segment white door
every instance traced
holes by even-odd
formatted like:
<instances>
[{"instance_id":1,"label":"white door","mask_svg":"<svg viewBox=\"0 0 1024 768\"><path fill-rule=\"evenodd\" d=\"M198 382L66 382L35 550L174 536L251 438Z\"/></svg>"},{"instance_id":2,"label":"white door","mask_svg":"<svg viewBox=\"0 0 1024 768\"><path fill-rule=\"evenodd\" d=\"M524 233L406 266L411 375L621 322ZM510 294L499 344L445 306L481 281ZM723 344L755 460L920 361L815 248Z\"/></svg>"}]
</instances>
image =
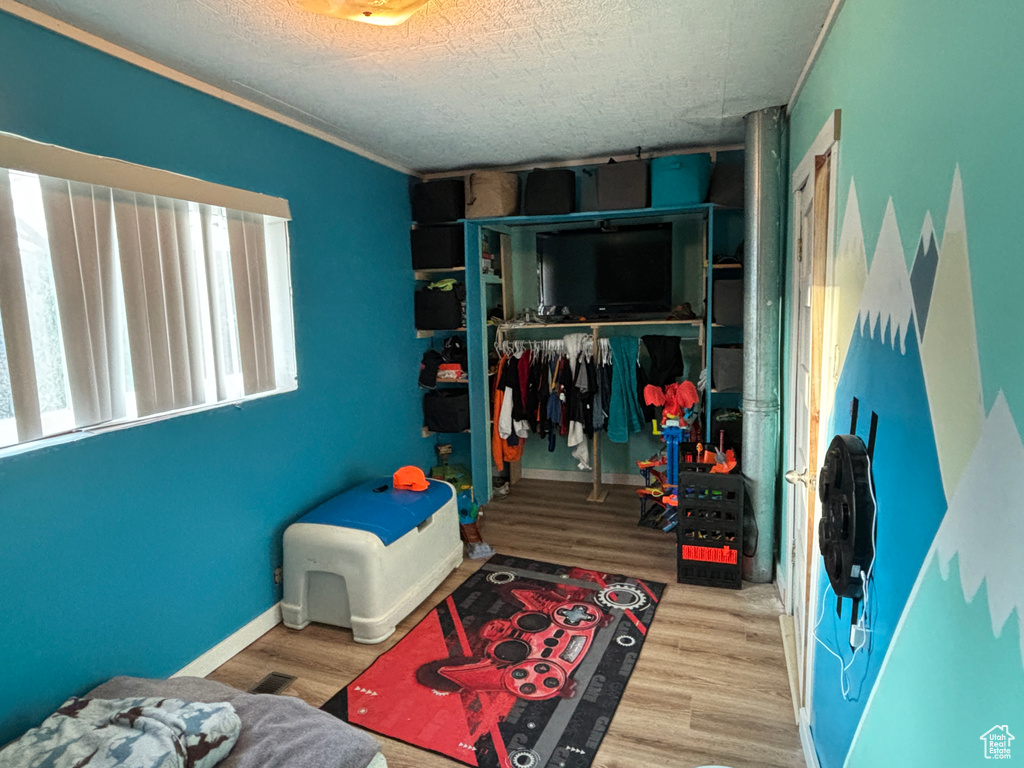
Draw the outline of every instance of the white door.
<instances>
[{"instance_id":1,"label":"white door","mask_svg":"<svg viewBox=\"0 0 1024 768\"><path fill-rule=\"evenodd\" d=\"M797 262L794 269L795 294L794 319L794 378L792 384L792 408L794 427L789 465L785 474L793 525L793 533L790 570L799 685L802 705L804 699L808 634L808 623L813 621L813 613L810 609L810 583L809 574L812 534L809 499L816 468L810 464L812 347L813 333L812 293L813 281L813 186L809 184L795 195L795 202L799 203L797 223Z\"/></svg>"}]
</instances>

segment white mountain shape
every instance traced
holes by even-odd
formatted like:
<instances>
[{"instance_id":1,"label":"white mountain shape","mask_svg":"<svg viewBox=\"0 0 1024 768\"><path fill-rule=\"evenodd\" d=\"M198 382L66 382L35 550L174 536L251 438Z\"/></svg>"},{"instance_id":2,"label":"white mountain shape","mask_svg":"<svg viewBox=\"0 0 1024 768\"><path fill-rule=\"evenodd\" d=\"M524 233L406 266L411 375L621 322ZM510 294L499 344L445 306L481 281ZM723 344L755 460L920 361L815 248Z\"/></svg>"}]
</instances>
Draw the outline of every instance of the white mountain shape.
<instances>
[{"instance_id":1,"label":"white mountain shape","mask_svg":"<svg viewBox=\"0 0 1024 768\"><path fill-rule=\"evenodd\" d=\"M917 330L919 343L921 342L929 311L938 259L938 247L933 223L930 212L926 212L914 262L910 271L912 294L914 298Z\"/></svg>"},{"instance_id":2,"label":"white mountain shape","mask_svg":"<svg viewBox=\"0 0 1024 768\"><path fill-rule=\"evenodd\" d=\"M928 319L923 331L921 354L945 495L950 499L969 456L981 432L985 419L970 274L963 189L958 166L954 173L949 204L929 307Z\"/></svg>"},{"instance_id":3,"label":"white mountain shape","mask_svg":"<svg viewBox=\"0 0 1024 768\"><path fill-rule=\"evenodd\" d=\"M857 326L858 309L868 274L863 230L855 184L851 178L838 246L836 250L834 286L835 286L837 359L841 363L845 358L854 330Z\"/></svg>"},{"instance_id":4,"label":"white mountain shape","mask_svg":"<svg viewBox=\"0 0 1024 768\"><path fill-rule=\"evenodd\" d=\"M964 470L935 539L936 552L942 577L949 579L949 564L954 554L958 554L961 586L966 600L972 602L984 580L987 584L988 602L993 633L998 639L1013 610L1017 612L1022 661L1024 665L1024 512L1024 444L1004 394L1000 391Z\"/></svg>"},{"instance_id":5,"label":"white mountain shape","mask_svg":"<svg viewBox=\"0 0 1024 768\"><path fill-rule=\"evenodd\" d=\"M889 197L876 247L867 276L859 307L858 317L862 334L867 331L873 339L877 330L880 340L885 340L886 327L889 327L889 343L894 347L897 333L900 341L900 353L906 354L906 337L914 311L914 305L909 275L892 199Z\"/></svg>"}]
</instances>

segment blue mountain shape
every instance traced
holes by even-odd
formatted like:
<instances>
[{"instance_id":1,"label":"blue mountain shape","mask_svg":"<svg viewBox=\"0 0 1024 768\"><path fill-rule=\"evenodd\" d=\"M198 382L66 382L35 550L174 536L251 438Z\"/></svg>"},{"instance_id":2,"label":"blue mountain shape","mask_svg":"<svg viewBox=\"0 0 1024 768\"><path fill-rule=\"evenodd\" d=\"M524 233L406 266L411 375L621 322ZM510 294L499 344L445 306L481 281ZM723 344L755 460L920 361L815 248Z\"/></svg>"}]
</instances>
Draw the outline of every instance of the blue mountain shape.
<instances>
[{"instance_id":1,"label":"blue mountain shape","mask_svg":"<svg viewBox=\"0 0 1024 768\"><path fill-rule=\"evenodd\" d=\"M867 444L872 410L879 415L872 471L877 503L876 553L867 606L871 645L859 654L847 673L851 684L848 702L840 688L840 662L818 645L816 650L812 721L812 729L822 768L839 768L842 764L900 616L946 508L914 318L906 332L906 353L902 354L890 322L876 332L874 338L855 329L838 385L831 427L833 434L848 434L850 427L850 402L857 397L859 404L857 432ZM851 656L849 637L851 602L845 599L842 619L836 616L834 599L823 568L819 589L829 591L817 636L847 662ZM811 619L812 627L822 612L822 596Z\"/></svg>"},{"instance_id":2,"label":"blue mountain shape","mask_svg":"<svg viewBox=\"0 0 1024 768\"><path fill-rule=\"evenodd\" d=\"M938 264L938 252L933 232L929 232L927 242L922 238L919 243L910 278L913 298L922 337L924 333Z\"/></svg>"},{"instance_id":3,"label":"blue mountain shape","mask_svg":"<svg viewBox=\"0 0 1024 768\"><path fill-rule=\"evenodd\" d=\"M1024 729L1024 668L1021 663L1018 619L1012 615L997 639L991 631L987 584L983 584L971 603L967 603L960 585L959 560L955 556L950 563L948 578L943 580L935 557L928 563L915 599L906 616L846 764L847 768L877 768L881 766L928 766L932 768L964 768L987 765L979 738L994 726L1007 724L1016 738L1011 749L1024 755L1022 736Z\"/></svg>"}]
</instances>

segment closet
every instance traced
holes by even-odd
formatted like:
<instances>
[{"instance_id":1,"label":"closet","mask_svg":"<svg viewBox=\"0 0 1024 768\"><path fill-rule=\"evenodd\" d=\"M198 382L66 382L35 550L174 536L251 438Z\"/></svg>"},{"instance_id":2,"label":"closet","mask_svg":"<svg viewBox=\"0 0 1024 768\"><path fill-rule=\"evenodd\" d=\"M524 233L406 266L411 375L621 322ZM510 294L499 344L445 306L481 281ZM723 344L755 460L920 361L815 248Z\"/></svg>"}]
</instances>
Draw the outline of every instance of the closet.
<instances>
[{"instance_id":1,"label":"closet","mask_svg":"<svg viewBox=\"0 0 1024 768\"><path fill-rule=\"evenodd\" d=\"M742 360L742 318L733 305L742 294L730 280L742 282L742 259L735 256L743 231L743 211L707 204L677 207L576 213L556 216L516 216L462 221L465 240L466 333L468 350L468 382L471 422L469 437L474 493L478 502L486 503L492 496L492 439L491 404L493 377L489 373L491 353L509 344L539 345L560 340L568 334L585 333L599 349L602 341L615 336L673 335L688 340L699 353L698 363L710 380L702 395L705 440L712 437L711 412L724 408L739 408L741 396L736 386L735 363ZM513 321L519 311L539 304L537 235L582 229L626 227L667 223L673 231L673 299L688 302L697 317L671 319L627 316L545 317L531 316ZM604 498L601 463L602 442L608 438L596 431L588 447L593 476L589 500L600 501ZM715 312L715 288L730 295L728 311ZM541 441L531 436L527 450L535 450Z\"/></svg>"}]
</instances>

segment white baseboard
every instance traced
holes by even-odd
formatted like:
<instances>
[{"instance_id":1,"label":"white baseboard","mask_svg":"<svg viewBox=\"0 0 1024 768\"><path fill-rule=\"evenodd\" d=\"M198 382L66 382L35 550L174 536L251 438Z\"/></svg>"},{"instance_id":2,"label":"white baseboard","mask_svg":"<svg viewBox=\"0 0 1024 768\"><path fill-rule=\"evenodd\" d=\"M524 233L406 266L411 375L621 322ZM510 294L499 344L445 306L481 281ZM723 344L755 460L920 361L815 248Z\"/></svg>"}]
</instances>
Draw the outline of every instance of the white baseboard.
<instances>
[{"instance_id":1,"label":"white baseboard","mask_svg":"<svg viewBox=\"0 0 1024 768\"><path fill-rule=\"evenodd\" d=\"M523 479L531 479L586 483L593 483L593 475L591 471L554 470L524 467L521 471ZM611 473L602 473L602 482L606 485L623 485L639 487L644 486L644 480L639 474Z\"/></svg>"},{"instance_id":2,"label":"white baseboard","mask_svg":"<svg viewBox=\"0 0 1024 768\"><path fill-rule=\"evenodd\" d=\"M799 729L800 739L803 750L807 768L820 768L820 764L818 760L809 723L809 715L806 708L800 708L800 714Z\"/></svg>"},{"instance_id":3,"label":"white baseboard","mask_svg":"<svg viewBox=\"0 0 1024 768\"><path fill-rule=\"evenodd\" d=\"M172 677L184 676L205 677L251 644L282 621L280 603L279 602L238 630L177 672Z\"/></svg>"}]
</instances>

